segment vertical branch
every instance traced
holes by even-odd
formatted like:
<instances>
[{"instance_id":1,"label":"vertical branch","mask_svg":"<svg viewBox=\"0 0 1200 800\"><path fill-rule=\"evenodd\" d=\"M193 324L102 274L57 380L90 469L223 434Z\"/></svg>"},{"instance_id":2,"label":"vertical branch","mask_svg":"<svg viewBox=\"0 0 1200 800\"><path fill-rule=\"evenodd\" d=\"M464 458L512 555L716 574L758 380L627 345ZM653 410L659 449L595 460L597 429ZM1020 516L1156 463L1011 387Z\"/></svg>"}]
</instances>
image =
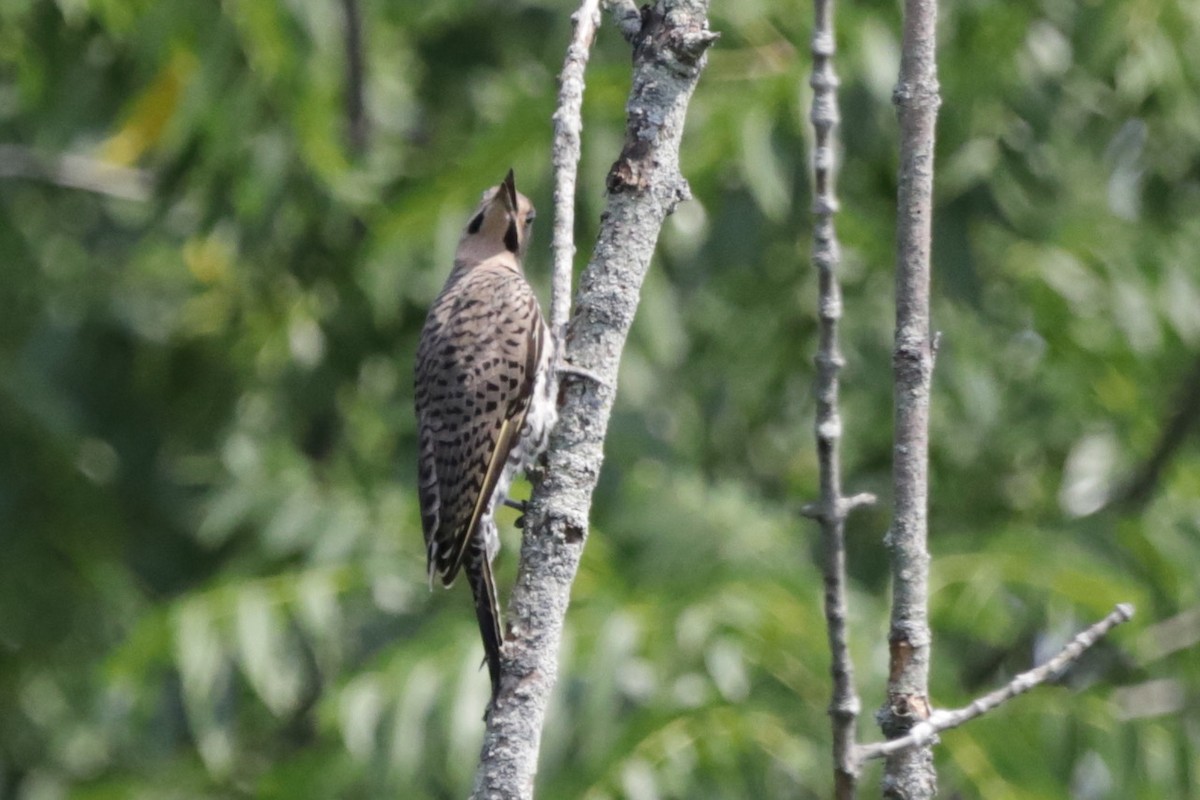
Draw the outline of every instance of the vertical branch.
<instances>
[{"instance_id":1,"label":"vertical branch","mask_svg":"<svg viewBox=\"0 0 1200 800\"><path fill-rule=\"evenodd\" d=\"M347 139L347 148L351 158L356 161L361 159L366 152L368 143L368 122L364 101L365 87L364 75L365 67L363 32L363 22L359 0L342 0L343 20L343 38L345 54L345 81L344 86L345 132ZM353 241L361 246L367 231L365 223L357 212L352 218Z\"/></svg>"},{"instance_id":2,"label":"vertical branch","mask_svg":"<svg viewBox=\"0 0 1200 800\"><path fill-rule=\"evenodd\" d=\"M877 716L887 739L904 736L913 726L929 717L928 678L931 638L927 617L929 556L927 551L928 427L933 350L929 318L931 221L935 122L940 101L935 60L936 0L906 0L899 82L894 93L900 131L900 163L898 205L895 344L893 356L895 424L893 478L895 510L893 524L885 540L891 552L893 590L891 623L889 632L890 666L886 703ZM904 750L888 757L884 779L884 797L911 800L934 797L937 783L929 746Z\"/></svg>"},{"instance_id":3,"label":"vertical branch","mask_svg":"<svg viewBox=\"0 0 1200 800\"><path fill-rule=\"evenodd\" d=\"M554 219L552 245L553 261L550 325L557 341L559 354L564 352L562 340L569 315L573 273L576 176L581 153L582 107L585 71L593 41L600 22L599 0L584 0L572 18L574 33L564 61L556 110L553 116L554 136L552 155L555 177L554 200Z\"/></svg>"},{"instance_id":4,"label":"vertical branch","mask_svg":"<svg viewBox=\"0 0 1200 800\"><path fill-rule=\"evenodd\" d=\"M831 657L832 690L829 710L832 728L835 795L839 800L854 798L858 769L856 757L856 722L861 705L854 686L853 666L848 649L846 626L847 608L845 582L845 521L852 505L872 500L864 496L850 501L842 496L839 447L842 430L838 407L839 373L844 363L838 344L838 324L842 314L842 301L837 272L841 258L833 219L838 206L835 190L835 130L839 120L836 92L839 83L833 64L836 43L833 20L834 0L815 0L812 45L813 71L809 82L814 92L810 117L815 133L812 261L819 274L819 342L816 357L816 407L815 430L819 459L820 500L805 511L819 521L822 537L825 617Z\"/></svg>"},{"instance_id":5,"label":"vertical branch","mask_svg":"<svg viewBox=\"0 0 1200 800\"><path fill-rule=\"evenodd\" d=\"M472 798L532 798L543 719L557 675L562 631L571 588L586 539L591 502L603 456L603 444L614 399L619 362L661 226L672 209L690 193L679 169L679 148L688 104L705 62L705 53L716 36L707 29L707 0L660 0L641 14L641 27L635 38L633 83L628 103L625 145L607 179L608 195L596 247L581 280L567 339L567 361L595 378L565 383L559 417L545 457L544 478L536 483L528 508L517 577L510 604L511 630L502 652L500 689L488 719Z\"/></svg>"},{"instance_id":6,"label":"vertical branch","mask_svg":"<svg viewBox=\"0 0 1200 800\"><path fill-rule=\"evenodd\" d=\"M347 131L350 152L356 157L361 156L366 150L368 134L364 97L364 60L362 26L362 18L358 0L342 0L344 23L344 35L346 59L345 104Z\"/></svg>"}]
</instances>

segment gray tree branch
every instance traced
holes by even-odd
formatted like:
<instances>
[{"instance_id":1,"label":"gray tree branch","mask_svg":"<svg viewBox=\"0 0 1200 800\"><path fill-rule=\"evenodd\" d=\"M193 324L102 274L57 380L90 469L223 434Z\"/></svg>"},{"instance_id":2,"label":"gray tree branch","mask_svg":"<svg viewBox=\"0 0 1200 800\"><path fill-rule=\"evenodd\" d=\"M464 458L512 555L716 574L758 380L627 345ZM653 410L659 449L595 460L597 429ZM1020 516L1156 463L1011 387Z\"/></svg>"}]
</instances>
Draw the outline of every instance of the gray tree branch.
<instances>
[{"instance_id":1,"label":"gray tree branch","mask_svg":"<svg viewBox=\"0 0 1200 800\"><path fill-rule=\"evenodd\" d=\"M864 760L886 757L909 749L935 744L940 732L957 727L988 712L1059 675L1078 660L1081 656L1117 626L1131 619L1134 613L1133 605L1122 603L1103 619L1076 635L1058 654L1042 665L1017 676L1005 686L975 700L966 707L950 711L934 710L926 720L916 724L905 736L883 742L860 746L857 753L859 759Z\"/></svg>"},{"instance_id":2,"label":"gray tree branch","mask_svg":"<svg viewBox=\"0 0 1200 800\"><path fill-rule=\"evenodd\" d=\"M840 456L842 425L838 407L839 373L844 364L838 341L838 326L842 313L842 298L837 273L841 258L833 219L838 207L835 188L835 133L839 120L836 90L839 82L832 63L836 47L833 19L834 0L815 0L811 47L813 66L810 82L813 92L810 120L814 130L813 182L814 186L812 261L819 274L819 341L816 356L816 404L815 427L819 466L820 500L805 510L819 522L822 534L825 618L831 658L830 669L832 684L829 712L831 719L835 790L837 800L853 800L859 764L855 757L857 719L861 706L854 684L854 672L847 641L845 522L850 509L867 501L861 495L849 500L842 495Z\"/></svg>"},{"instance_id":3,"label":"gray tree branch","mask_svg":"<svg viewBox=\"0 0 1200 800\"><path fill-rule=\"evenodd\" d=\"M584 0L572 18L574 31L560 76L560 87L556 111L553 116L554 138L552 152L555 180L552 248L553 260L551 309L550 316L551 326L562 353L563 338L569 315L573 275L576 178L581 152L582 110L585 71L593 41L600 22L599 0Z\"/></svg>"},{"instance_id":4,"label":"gray tree branch","mask_svg":"<svg viewBox=\"0 0 1200 800\"><path fill-rule=\"evenodd\" d=\"M635 312L641 287L664 219L690 192L679 170L679 148L688 104L705 62L705 53L717 36L707 29L707 0L661 0L643 12L641 28L634 38L633 84L628 104L625 146L607 177L608 196L595 249L583 275L567 337L567 361L596 375L600 380L567 380L559 420L552 434L543 476L536 481L527 514L517 578L509 608L511 629L502 653L502 676L499 694L488 719L472 798L532 798L544 714L556 679L562 630L571 589L587 535L590 506L602 462L604 440L614 398L620 356Z\"/></svg>"},{"instance_id":5,"label":"gray tree branch","mask_svg":"<svg viewBox=\"0 0 1200 800\"><path fill-rule=\"evenodd\" d=\"M930 293L930 255L935 124L940 100L936 69L936 0L906 0L899 81L893 96L898 115L900 138L896 271L896 322L893 358L895 423L893 457L894 520L885 540L891 555L893 591L889 642L890 666L886 702L876 715L886 739L900 738L929 717L928 680L931 637L928 621L928 426L933 353L929 311ZM884 797L899 800L923 800L936 795L937 783L930 747L912 747L890 755L886 763L883 785Z\"/></svg>"}]
</instances>

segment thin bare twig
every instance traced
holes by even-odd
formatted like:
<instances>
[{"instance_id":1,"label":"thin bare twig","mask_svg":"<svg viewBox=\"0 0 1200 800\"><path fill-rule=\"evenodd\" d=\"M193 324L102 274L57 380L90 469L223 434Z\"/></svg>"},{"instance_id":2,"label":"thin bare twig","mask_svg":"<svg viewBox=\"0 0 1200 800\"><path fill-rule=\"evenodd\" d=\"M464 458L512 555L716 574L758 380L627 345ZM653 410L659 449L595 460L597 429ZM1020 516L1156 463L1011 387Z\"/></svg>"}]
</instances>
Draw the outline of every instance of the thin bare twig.
<instances>
[{"instance_id":1,"label":"thin bare twig","mask_svg":"<svg viewBox=\"0 0 1200 800\"><path fill-rule=\"evenodd\" d=\"M928 427L933 355L929 310L933 165L936 116L940 101L936 69L936 0L906 0L899 81L894 93L900 131L900 157L896 268L896 326L893 358L895 426L893 456L894 520L885 541L891 552L893 591L889 639L890 665L886 703L876 716L886 738L900 738L929 716L928 683L931 635L928 623ZM936 795L936 777L930 748L908 748L888 757L883 784L885 798L923 800Z\"/></svg>"},{"instance_id":2,"label":"thin bare twig","mask_svg":"<svg viewBox=\"0 0 1200 800\"><path fill-rule=\"evenodd\" d=\"M556 679L561 638L571 588L587 536L590 508L603 457L603 444L614 399L619 361L662 224L673 208L690 194L679 168L679 148L688 103L705 63L705 52L716 36L707 29L707 0L660 0L645 12L634 55L633 84L628 102L625 146L607 178L608 196L594 253L581 278L567 341L567 362L600 378L566 383L559 416L544 458L546 466L529 502L517 576L510 604L511 629L501 654L501 685L487 722L472 798L532 798L544 714Z\"/></svg>"},{"instance_id":3,"label":"thin bare twig","mask_svg":"<svg viewBox=\"0 0 1200 800\"><path fill-rule=\"evenodd\" d=\"M856 754L861 761L884 757L912 748L935 743L940 732L957 727L982 715L1061 674L1115 627L1131 619L1134 613L1134 606L1123 603L1117 605L1111 613L1076 636L1055 656L1042 665L1017 676L1005 686L973 701L969 706L950 711L936 710L925 720L915 725L905 736L887 741L860 746Z\"/></svg>"},{"instance_id":4,"label":"thin bare twig","mask_svg":"<svg viewBox=\"0 0 1200 800\"><path fill-rule=\"evenodd\" d=\"M552 151L555 178L552 250L553 256L552 291L550 319L560 354L564 352L563 339L569 315L573 276L576 178L581 153L582 103L585 85L584 75L597 29L600 23L599 0L584 0L572 18L574 33L565 58L561 75L557 108L553 116L554 140Z\"/></svg>"},{"instance_id":5,"label":"thin bare twig","mask_svg":"<svg viewBox=\"0 0 1200 800\"><path fill-rule=\"evenodd\" d=\"M841 497L840 506L845 516L859 508L874 505L877 501L877 497L872 493L863 492L847 497ZM821 520L823 513L821 502L805 503L800 509L800 515L816 520Z\"/></svg>"},{"instance_id":6,"label":"thin bare twig","mask_svg":"<svg viewBox=\"0 0 1200 800\"><path fill-rule=\"evenodd\" d=\"M810 120L815 133L812 261L819 274L819 342L815 360L817 372L815 429L819 460L820 500L806 509L819 523L822 533L825 618L831 657L830 669L832 684L830 704L835 795L840 800L853 800L857 780L856 725L861 706L854 684L854 671L847 640L845 521L850 509L864 502L861 495L849 500L842 496L840 457L842 426L838 405L839 373L844 364L838 341L838 324L842 314L842 299L837 273L841 258L833 219L838 207L835 188L835 132L839 119L836 93L839 82L832 62L836 47L833 19L835 0L815 0L811 47L813 66L810 82L813 92Z\"/></svg>"},{"instance_id":7,"label":"thin bare twig","mask_svg":"<svg viewBox=\"0 0 1200 800\"><path fill-rule=\"evenodd\" d=\"M152 176L143 170L115 165L104 161L78 155L43 156L24 146L0 143L0 179L26 179L127 200L146 201L152 197Z\"/></svg>"}]
</instances>

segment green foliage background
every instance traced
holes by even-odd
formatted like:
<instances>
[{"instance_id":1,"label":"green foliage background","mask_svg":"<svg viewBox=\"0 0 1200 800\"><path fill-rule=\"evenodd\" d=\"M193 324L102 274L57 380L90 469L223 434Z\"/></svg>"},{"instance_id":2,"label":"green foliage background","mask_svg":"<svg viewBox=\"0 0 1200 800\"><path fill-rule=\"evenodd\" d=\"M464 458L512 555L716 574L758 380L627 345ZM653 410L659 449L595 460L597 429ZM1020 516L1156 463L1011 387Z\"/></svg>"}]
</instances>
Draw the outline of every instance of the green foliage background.
<instances>
[{"instance_id":1,"label":"green foliage background","mask_svg":"<svg viewBox=\"0 0 1200 800\"><path fill-rule=\"evenodd\" d=\"M368 146L356 153L347 135L342 4L275 0L5 0L0 3L0 142L149 170L157 185L150 201L121 199L9 176L0 186L0 797L27 800L137 798L452 798L466 795L477 756L487 684L466 590L427 591L415 496L410 364L425 308L444 280L458 232L478 193L511 166L548 221L550 116L569 27L567 3L364 0ZM931 497L935 704L954 707L1042 659L1119 600L1137 603L1138 616L1062 681L946 737L936 753L947 798L1200 797L1200 449L1184 441L1145 502L1118 505L1108 498L1152 453L1200 348L1200 6L1190 0L942 3L934 311L942 339L935 380ZM627 353L589 540L568 621L560 682L543 745L539 786L543 798L800 798L828 796L827 655L812 527L797 512L816 493L811 398L815 281L809 262L808 8L773 0L714 4L712 27L723 32L692 105L682 161L696 197L667 223ZM879 493L881 504L850 522L853 644L871 739L886 666L891 300L896 128L890 97L898 60L898 4L866 2L839 9L844 155L840 186L846 300L844 401L847 487ZM629 72L628 46L606 27L589 69L578 230L582 264L603 202L603 176L619 149ZM549 226L543 224L527 269L546 298ZM508 523L500 579L510 586L518 538Z\"/></svg>"}]
</instances>

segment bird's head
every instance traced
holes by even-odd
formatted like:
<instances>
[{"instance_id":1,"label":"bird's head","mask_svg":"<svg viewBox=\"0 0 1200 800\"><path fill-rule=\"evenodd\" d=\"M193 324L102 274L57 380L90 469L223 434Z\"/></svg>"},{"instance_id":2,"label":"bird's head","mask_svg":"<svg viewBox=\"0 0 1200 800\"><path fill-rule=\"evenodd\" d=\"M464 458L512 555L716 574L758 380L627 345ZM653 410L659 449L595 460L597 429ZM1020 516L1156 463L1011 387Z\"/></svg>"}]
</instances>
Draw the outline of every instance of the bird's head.
<instances>
[{"instance_id":1,"label":"bird's head","mask_svg":"<svg viewBox=\"0 0 1200 800\"><path fill-rule=\"evenodd\" d=\"M471 217L460 241L458 250L460 260L479 262L502 253L511 253L519 265L527 248L535 211L529 199L515 189L514 175L511 169L500 184L485 191L478 206Z\"/></svg>"}]
</instances>

